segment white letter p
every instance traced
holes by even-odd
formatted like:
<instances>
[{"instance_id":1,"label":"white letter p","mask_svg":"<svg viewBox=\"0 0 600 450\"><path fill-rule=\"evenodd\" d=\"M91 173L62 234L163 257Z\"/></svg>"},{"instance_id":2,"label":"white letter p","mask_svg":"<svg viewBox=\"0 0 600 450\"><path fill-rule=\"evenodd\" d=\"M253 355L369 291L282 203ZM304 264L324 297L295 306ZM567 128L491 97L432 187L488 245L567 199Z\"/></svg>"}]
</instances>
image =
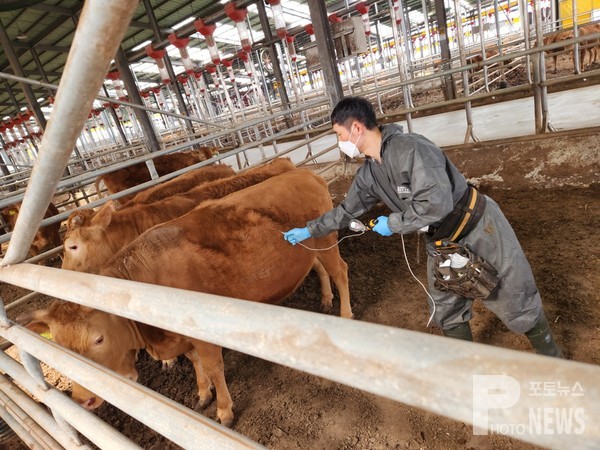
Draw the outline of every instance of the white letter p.
<instances>
[{"instance_id":1,"label":"white letter p","mask_svg":"<svg viewBox=\"0 0 600 450\"><path fill-rule=\"evenodd\" d=\"M507 375L473 375L473 431L474 435L487 435L490 424L489 417L489 411L493 409L504 409L509 408L515 404L520 398L520 386L516 379Z\"/></svg>"}]
</instances>

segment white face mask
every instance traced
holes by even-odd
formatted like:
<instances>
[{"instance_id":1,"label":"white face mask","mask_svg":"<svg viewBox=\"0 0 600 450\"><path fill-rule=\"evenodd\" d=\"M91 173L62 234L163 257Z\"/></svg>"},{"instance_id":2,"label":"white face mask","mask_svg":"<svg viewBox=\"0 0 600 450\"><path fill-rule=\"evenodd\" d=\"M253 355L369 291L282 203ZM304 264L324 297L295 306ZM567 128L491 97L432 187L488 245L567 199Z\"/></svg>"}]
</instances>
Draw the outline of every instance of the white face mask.
<instances>
[{"instance_id":1,"label":"white face mask","mask_svg":"<svg viewBox=\"0 0 600 450\"><path fill-rule=\"evenodd\" d=\"M348 141L339 140L338 144L341 151L349 157L352 158L356 158L361 154L357 147L358 140L360 140L360 136L356 143L352 143L351 140L352 134L352 130Z\"/></svg>"}]
</instances>

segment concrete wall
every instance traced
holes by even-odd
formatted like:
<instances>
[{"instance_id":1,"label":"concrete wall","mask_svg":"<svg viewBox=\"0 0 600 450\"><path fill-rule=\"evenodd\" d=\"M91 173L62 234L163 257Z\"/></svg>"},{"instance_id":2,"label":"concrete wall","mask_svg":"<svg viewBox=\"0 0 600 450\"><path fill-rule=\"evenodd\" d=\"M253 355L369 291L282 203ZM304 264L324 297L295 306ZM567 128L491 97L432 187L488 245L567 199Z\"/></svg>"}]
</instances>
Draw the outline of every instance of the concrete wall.
<instances>
[{"instance_id":1,"label":"concrete wall","mask_svg":"<svg viewBox=\"0 0 600 450\"><path fill-rule=\"evenodd\" d=\"M600 182L600 127L572 132L552 133L541 137L533 136L525 138L501 140L443 148L446 153L464 175L475 184L483 184L487 186L517 189L538 188L542 187L549 188L563 186L585 186Z\"/></svg>"}]
</instances>

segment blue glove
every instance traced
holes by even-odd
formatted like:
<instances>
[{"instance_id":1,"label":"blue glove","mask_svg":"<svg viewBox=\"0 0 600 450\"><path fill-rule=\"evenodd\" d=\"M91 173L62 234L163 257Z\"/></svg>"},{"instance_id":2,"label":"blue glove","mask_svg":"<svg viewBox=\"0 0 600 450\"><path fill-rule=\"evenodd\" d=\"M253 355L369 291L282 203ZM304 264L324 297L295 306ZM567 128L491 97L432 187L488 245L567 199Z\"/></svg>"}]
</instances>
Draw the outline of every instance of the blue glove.
<instances>
[{"instance_id":1,"label":"blue glove","mask_svg":"<svg viewBox=\"0 0 600 450\"><path fill-rule=\"evenodd\" d=\"M386 216L378 216L377 221L376 225L372 228L372 231L376 232L383 236L391 236L393 233L388 226L388 217Z\"/></svg>"},{"instance_id":2,"label":"blue glove","mask_svg":"<svg viewBox=\"0 0 600 450\"><path fill-rule=\"evenodd\" d=\"M290 230L284 234L284 239L293 245L295 245L300 242L311 237L310 233L307 227L302 228L295 228Z\"/></svg>"}]
</instances>

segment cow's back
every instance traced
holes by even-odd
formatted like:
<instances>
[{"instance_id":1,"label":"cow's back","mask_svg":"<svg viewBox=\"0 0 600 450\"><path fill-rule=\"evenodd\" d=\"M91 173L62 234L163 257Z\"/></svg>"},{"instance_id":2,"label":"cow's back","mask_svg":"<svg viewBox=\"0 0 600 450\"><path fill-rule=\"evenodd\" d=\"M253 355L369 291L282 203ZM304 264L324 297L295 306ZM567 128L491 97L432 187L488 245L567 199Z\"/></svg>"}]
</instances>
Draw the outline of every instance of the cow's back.
<instances>
[{"instance_id":1,"label":"cow's back","mask_svg":"<svg viewBox=\"0 0 600 450\"><path fill-rule=\"evenodd\" d=\"M122 191L146 182L150 181L151 177L146 162L141 162L98 177L96 183L97 189L101 180L103 181L108 191L112 194ZM160 176L185 168L201 161L197 155L182 153L174 153L156 157L153 161L157 174ZM132 199L135 194L121 197L120 201L124 203Z\"/></svg>"},{"instance_id":2,"label":"cow's back","mask_svg":"<svg viewBox=\"0 0 600 450\"><path fill-rule=\"evenodd\" d=\"M235 171L230 166L221 164L200 168L181 175L169 181L147 189L137 194L130 202L133 203L150 203L159 201L168 197L188 191L205 183L235 175Z\"/></svg>"}]
</instances>

